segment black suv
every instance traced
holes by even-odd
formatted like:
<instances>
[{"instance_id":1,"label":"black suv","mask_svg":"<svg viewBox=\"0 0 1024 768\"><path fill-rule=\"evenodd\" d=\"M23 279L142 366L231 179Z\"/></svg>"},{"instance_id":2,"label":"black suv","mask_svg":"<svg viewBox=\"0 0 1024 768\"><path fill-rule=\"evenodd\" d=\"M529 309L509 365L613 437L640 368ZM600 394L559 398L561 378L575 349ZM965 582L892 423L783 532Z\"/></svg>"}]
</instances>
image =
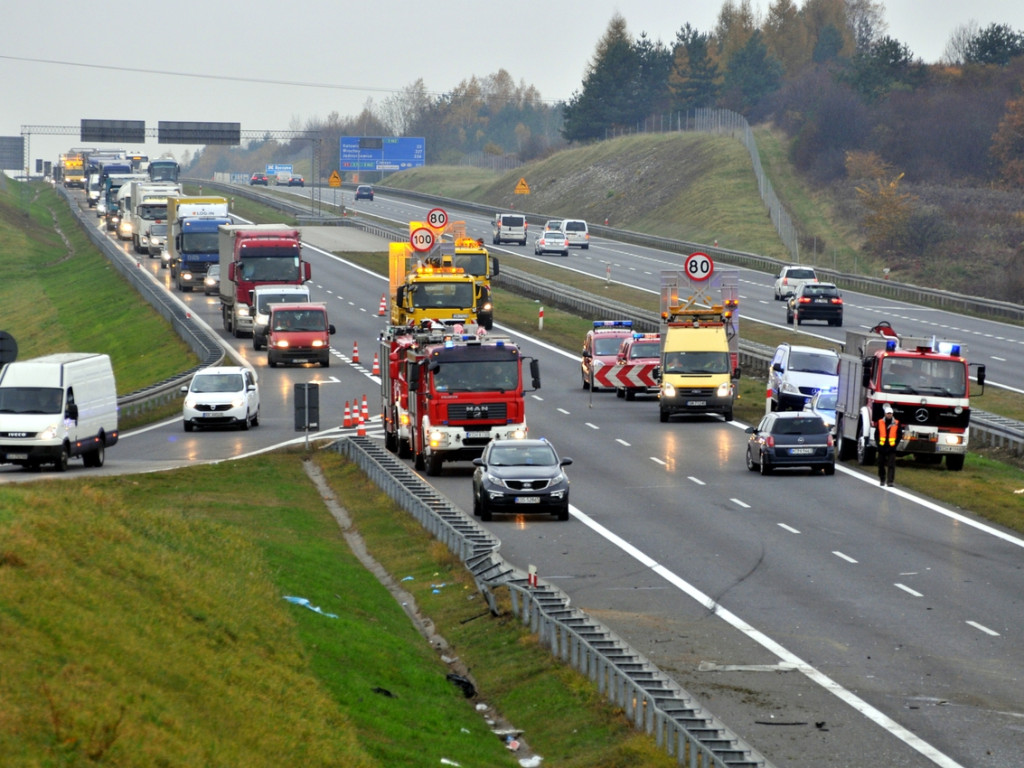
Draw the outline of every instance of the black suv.
<instances>
[{"instance_id":1,"label":"black suv","mask_svg":"<svg viewBox=\"0 0 1024 768\"><path fill-rule=\"evenodd\" d=\"M473 478L473 513L485 521L490 521L494 512L515 514L540 513L554 514L559 520L569 520L569 481L562 468L573 463L571 457L559 458L552 445L544 438L491 440L485 448L482 457L473 460L475 467Z\"/></svg>"},{"instance_id":2,"label":"black suv","mask_svg":"<svg viewBox=\"0 0 1024 768\"><path fill-rule=\"evenodd\" d=\"M829 326L843 326L843 301L839 290L834 283L804 283L797 294L790 298L787 304L787 323L800 325L807 320L826 320Z\"/></svg>"}]
</instances>

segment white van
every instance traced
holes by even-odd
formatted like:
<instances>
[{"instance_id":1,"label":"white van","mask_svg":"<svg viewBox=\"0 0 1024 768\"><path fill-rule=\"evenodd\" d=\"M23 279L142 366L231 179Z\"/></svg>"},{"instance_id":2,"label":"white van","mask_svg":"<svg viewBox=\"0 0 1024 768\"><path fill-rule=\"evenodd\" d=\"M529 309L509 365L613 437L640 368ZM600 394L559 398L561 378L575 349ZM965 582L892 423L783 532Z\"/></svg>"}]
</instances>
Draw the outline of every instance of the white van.
<instances>
[{"instance_id":1,"label":"white van","mask_svg":"<svg viewBox=\"0 0 1024 768\"><path fill-rule=\"evenodd\" d=\"M499 244L506 242L516 242L522 245L526 245L528 224L525 216L521 214L503 213L498 213L495 217L493 228L492 244Z\"/></svg>"},{"instance_id":2,"label":"white van","mask_svg":"<svg viewBox=\"0 0 1024 768\"><path fill-rule=\"evenodd\" d=\"M577 246L583 249L589 249L589 232L586 220L568 219L564 219L561 225L561 230L565 235L569 242L570 246Z\"/></svg>"},{"instance_id":3,"label":"white van","mask_svg":"<svg viewBox=\"0 0 1024 768\"><path fill-rule=\"evenodd\" d=\"M81 456L85 467L100 467L104 463L105 449L119 441L116 384L108 355L88 353L59 353L24 361L8 363L0 372L0 463L10 463L33 469L51 463L57 471L66 471L69 458Z\"/></svg>"},{"instance_id":4,"label":"white van","mask_svg":"<svg viewBox=\"0 0 1024 768\"><path fill-rule=\"evenodd\" d=\"M253 319L253 330L252 341L254 350L260 350L266 348L267 342L267 332L271 304L280 303L308 303L310 299L309 287L302 285L271 285L258 285L252 292L251 308Z\"/></svg>"}]
</instances>

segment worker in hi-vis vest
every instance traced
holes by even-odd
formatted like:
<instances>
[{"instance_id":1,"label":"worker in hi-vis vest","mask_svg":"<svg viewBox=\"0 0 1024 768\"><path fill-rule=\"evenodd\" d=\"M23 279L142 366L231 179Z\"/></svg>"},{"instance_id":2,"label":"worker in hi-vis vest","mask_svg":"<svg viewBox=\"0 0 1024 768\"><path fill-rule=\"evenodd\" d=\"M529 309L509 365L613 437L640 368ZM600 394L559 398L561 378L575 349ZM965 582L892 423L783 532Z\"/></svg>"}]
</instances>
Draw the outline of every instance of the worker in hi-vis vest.
<instances>
[{"instance_id":1,"label":"worker in hi-vis vest","mask_svg":"<svg viewBox=\"0 0 1024 768\"><path fill-rule=\"evenodd\" d=\"M883 407L883 416L876 424L876 438L880 486L894 486L895 463L897 448L903 437L903 425L895 419L892 406L887 402Z\"/></svg>"}]
</instances>

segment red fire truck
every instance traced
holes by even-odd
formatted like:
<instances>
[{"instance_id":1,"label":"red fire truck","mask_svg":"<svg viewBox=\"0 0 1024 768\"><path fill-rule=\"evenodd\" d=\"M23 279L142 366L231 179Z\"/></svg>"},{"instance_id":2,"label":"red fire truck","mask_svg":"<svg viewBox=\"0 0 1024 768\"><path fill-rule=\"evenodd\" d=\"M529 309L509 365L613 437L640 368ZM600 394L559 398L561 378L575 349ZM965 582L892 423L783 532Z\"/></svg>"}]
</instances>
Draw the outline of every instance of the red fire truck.
<instances>
[{"instance_id":1,"label":"red fire truck","mask_svg":"<svg viewBox=\"0 0 1024 768\"><path fill-rule=\"evenodd\" d=\"M413 457L416 468L430 475L440 474L442 462L477 458L490 440L522 438L527 435L524 392L540 389L539 361L528 357L532 388L523 390L523 358L517 345L509 338L480 334L461 334L458 328L442 328L426 320L427 327L391 326L382 334L380 341L382 410L386 449L403 457Z\"/></svg>"}]
</instances>

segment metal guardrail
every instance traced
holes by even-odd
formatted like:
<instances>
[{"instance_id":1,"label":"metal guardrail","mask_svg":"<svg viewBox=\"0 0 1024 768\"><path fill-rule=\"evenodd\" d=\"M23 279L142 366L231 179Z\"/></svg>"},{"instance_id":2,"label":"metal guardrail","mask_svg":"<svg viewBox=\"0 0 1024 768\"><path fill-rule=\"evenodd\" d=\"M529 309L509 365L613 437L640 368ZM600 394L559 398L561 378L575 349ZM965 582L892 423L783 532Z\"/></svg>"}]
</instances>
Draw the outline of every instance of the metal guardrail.
<instances>
[{"instance_id":1,"label":"metal guardrail","mask_svg":"<svg viewBox=\"0 0 1024 768\"><path fill-rule=\"evenodd\" d=\"M767 760L733 733L666 674L604 626L570 604L569 596L554 586L540 580L533 587L527 574L508 563L497 553L501 542L375 441L361 436L338 440L329 447L359 466L387 495L463 561L494 614L498 614L496 589L508 588L513 613L538 636L541 643L564 662L589 678L612 704L621 707L636 729L645 731L681 765L704 768L771 768Z\"/></svg>"},{"instance_id":2,"label":"metal guardrail","mask_svg":"<svg viewBox=\"0 0 1024 768\"><path fill-rule=\"evenodd\" d=\"M182 305L172 299L141 267L139 260L126 254L113 243L95 226L88 221L88 212L81 210L69 193L58 185L57 191L64 196L71 210L92 242L108 259L112 265L172 327L179 337L185 341L201 361L200 365L160 382L118 398L119 415L123 417L144 413L180 397L180 387L188 382L194 372L200 368L217 364L224 359L224 351L217 338L196 322Z\"/></svg>"}]
</instances>

